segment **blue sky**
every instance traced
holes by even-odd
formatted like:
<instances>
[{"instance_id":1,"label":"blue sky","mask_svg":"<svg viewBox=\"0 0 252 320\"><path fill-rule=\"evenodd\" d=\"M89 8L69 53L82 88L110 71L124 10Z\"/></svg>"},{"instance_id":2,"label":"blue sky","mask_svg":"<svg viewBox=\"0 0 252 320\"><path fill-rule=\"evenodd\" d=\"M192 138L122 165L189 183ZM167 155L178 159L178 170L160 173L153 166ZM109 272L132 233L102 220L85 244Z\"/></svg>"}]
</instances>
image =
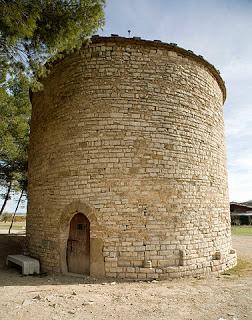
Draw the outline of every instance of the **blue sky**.
<instances>
[{"instance_id":1,"label":"blue sky","mask_svg":"<svg viewBox=\"0 0 252 320\"><path fill-rule=\"evenodd\" d=\"M251 39L252 25L252 0L175 0L107 0L106 11L106 23L104 29L99 31L99 35L109 35L113 33L128 37L128 30L131 29L131 36L139 36L143 38L152 40L157 39L167 42L172 42L203 56L219 70L226 83L227 91L227 99L225 105L225 120L229 181L230 200L237 201L244 201L252 199L252 79L252 43ZM11 201L6 209L12 211L16 201Z\"/></svg>"},{"instance_id":2,"label":"blue sky","mask_svg":"<svg viewBox=\"0 0 252 320\"><path fill-rule=\"evenodd\" d=\"M131 29L131 36L137 36L151 40L158 39L168 43L172 42L203 56L219 70L226 83L227 91L227 99L225 103L225 123L229 180L229 186L230 200L237 201L244 201L252 199L252 69L252 43L251 39L252 25L252 0L178 0L174 1L168 0L108 0L106 8L106 24L104 30L99 32L100 35L109 35L115 33L124 36L128 35L127 31Z\"/></svg>"}]
</instances>

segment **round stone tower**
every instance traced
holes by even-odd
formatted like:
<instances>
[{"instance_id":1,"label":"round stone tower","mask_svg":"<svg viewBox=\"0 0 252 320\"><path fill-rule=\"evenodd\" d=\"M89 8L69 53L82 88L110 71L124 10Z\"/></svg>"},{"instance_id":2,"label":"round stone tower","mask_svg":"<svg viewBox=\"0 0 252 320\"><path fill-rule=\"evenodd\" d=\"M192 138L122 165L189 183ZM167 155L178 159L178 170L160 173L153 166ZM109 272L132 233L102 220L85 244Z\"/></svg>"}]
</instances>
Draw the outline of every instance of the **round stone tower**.
<instances>
[{"instance_id":1,"label":"round stone tower","mask_svg":"<svg viewBox=\"0 0 252 320\"><path fill-rule=\"evenodd\" d=\"M225 270L236 264L236 255L231 246L230 221L224 139L223 104L225 97L225 85L217 70L200 56L171 44L154 41L145 41L138 38L123 38L115 35L111 37L93 37L91 43L54 64L48 77L43 82L44 90L32 95L32 106L31 137L29 155L29 201L27 223L30 255L40 259L43 271L83 273L98 276L144 279L177 277Z\"/></svg>"}]
</instances>

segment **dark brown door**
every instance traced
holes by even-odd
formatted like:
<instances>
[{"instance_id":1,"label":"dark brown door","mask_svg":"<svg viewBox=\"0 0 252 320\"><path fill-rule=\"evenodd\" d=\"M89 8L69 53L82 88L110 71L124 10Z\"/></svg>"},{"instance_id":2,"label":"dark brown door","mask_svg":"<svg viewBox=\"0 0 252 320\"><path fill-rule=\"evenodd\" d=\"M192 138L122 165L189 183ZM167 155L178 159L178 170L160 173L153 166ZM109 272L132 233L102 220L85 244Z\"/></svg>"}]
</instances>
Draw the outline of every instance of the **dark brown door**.
<instances>
[{"instance_id":1,"label":"dark brown door","mask_svg":"<svg viewBox=\"0 0 252 320\"><path fill-rule=\"evenodd\" d=\"M89 274L90 270L90 224L88 219L81 213L77 213L72 219L70 223L69 239L67 245L67 256L68 272L76 273L81 274Z\"/></svg>"}]
</instances>

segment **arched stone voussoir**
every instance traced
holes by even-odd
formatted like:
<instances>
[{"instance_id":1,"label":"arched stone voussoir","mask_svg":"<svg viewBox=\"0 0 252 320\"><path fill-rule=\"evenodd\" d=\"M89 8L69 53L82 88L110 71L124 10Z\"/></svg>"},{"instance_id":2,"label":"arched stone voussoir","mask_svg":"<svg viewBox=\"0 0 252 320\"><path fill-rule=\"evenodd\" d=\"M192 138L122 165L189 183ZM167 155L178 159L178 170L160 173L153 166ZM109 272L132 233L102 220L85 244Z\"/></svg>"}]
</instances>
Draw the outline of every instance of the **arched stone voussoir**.
<instances>
[{"instance_id":1,"label":"arched stone voussoir","mask_svg":"<svg viewBox=\"0 0 252 320\"><path fill-rule=\"evenodd\" d=\"M87 204L79 200L75 200L72 202L64 207L60 216L59 224L61 230L68 226L69 222L76 213L81 213L85 215L88 219L90 223L90 225L96 225L98 224L96 216L93 208Z\"/></svg>"}]
</instances>

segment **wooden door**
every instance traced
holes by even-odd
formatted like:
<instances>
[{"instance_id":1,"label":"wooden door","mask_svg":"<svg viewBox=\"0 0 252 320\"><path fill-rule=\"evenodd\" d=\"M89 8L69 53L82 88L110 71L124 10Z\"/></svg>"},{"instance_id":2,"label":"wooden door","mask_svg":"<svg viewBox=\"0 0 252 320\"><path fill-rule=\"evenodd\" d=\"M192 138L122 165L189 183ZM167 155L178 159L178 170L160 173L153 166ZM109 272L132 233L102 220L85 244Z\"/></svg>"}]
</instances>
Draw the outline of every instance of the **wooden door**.
<instances>
[{"instance_id":1,"label":"wooden door","mask_svg":"<svg viewBox=\"0 0 252 320\"><path fill-rule=\"evenodd\" d=\"M70 223L69 239L67 245L67 256L68 272L76 273L81 274L89 274L90 270L90 224L88 219L81 213L77 213L72 219Z\"/></svg>"}]
</instances>

